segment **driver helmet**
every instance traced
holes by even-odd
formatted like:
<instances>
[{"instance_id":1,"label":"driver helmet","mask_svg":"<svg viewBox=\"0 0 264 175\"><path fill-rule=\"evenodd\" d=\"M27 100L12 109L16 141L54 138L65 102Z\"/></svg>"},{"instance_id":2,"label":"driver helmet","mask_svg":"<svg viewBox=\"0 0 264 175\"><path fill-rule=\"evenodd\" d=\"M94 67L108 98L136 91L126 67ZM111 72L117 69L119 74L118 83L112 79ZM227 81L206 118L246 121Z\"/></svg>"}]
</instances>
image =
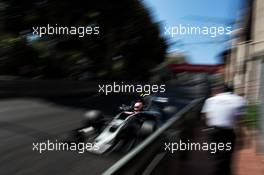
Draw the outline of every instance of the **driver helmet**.
<instances>
[{"instance_id":1,"label":"driver helmet","mask_svg":"<svg viewBox=\"0 0 264 175\"><path fill-rule=\"evenodd\" d=\"M137 100L134 105L133 108L134 111L137 112L141 111L143 109L144 103L142 100Z\"/></svg>"}]
</instances>

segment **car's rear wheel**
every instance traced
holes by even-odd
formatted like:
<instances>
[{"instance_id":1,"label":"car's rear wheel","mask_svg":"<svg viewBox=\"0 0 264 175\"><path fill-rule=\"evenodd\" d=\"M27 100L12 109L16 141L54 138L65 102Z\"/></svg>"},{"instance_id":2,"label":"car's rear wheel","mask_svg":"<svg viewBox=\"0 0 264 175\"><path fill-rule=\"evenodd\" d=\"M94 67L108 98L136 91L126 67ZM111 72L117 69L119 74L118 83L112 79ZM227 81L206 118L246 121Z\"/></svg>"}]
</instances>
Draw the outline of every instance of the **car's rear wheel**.
<instances>
[{"instance_id":1,"label":"car's rear wheel","mask_svg":"<svg viewBox=\"0 0 264 175\"><path fill-rule=\"evenodd\" d=\"M151 120L147 120L146 122L145 120L141 126L140 131L140 136L144 138L150 135L156 130L157 126L156 122Z\"/></svg>"}]
</instances>

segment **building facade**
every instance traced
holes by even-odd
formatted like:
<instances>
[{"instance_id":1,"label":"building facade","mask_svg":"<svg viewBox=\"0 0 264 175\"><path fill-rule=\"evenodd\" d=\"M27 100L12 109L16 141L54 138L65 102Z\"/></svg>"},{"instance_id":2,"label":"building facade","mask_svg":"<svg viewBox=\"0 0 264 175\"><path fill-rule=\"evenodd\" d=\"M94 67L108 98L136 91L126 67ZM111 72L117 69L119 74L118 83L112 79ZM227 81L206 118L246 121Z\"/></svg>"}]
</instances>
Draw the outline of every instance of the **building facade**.
<instances>
[{"instance_id":1,"label":"building facade","mask_svg":"<svg viewBox=\"0 0 264 175\"><path fill-rule=\"evenodd\" d=\"M241 28L237 30L238 36L232 41L232 46L228 54L226 54L224 58L225 62L225 82L232 82L234 85L236 93L244 96L248 100L249 104L255 105L259 105L259 114L257 118L258 122L260 140L259 138L260 151L264 153L264 0L248 0L248 7L244 11L244 17L240 26Z\"/></svg>"},{"instance_id":2,"label":"building facade","mask_svg":"<svg viewBox=\"0 0 264 175\"><path fill-rule=\"evenodd\" d=\"M232 47L229 54L225 56L225 81L233 83L237 93L244 96L248 100L250 104L258 104L262 101L261 96L261 85L264 80L264 76L262 73L262 69L264 69L264 30L264 0L250 0L249 3L248 8L244 10L244 18L241 24L241 28L236 31L238 36L232 41Z\"/></svg>"}]
</instances>

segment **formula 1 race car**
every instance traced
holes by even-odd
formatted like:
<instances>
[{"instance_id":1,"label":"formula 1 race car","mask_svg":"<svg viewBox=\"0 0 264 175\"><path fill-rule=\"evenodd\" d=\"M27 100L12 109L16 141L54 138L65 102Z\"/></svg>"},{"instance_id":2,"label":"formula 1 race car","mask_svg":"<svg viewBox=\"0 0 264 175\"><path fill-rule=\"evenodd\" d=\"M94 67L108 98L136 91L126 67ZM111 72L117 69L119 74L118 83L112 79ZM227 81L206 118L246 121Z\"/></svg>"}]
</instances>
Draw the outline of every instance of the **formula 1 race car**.
<instances>
[{"instance_id":1,"label":"formula 1 race car","mask_svg":"<svg viewBox=\"0 0 264 175\"><path fill-rule=\"evenodd\" d=\"M120 108L122 111L113 118L106 118L101 111L97 110L91 110L85 113L83 127L78 129L74 131L74 135L75 141L82 142L88 142L93 143L95 149L91 149L90 151L97 154L102 154L106 152L111 151L119 150L125 147L128 151L154 132L161 124L163 112L157 108L151 108L151 104L144 110L136 112L126 112L132 107L123 105Z\"/></svg>"}]
</instances>

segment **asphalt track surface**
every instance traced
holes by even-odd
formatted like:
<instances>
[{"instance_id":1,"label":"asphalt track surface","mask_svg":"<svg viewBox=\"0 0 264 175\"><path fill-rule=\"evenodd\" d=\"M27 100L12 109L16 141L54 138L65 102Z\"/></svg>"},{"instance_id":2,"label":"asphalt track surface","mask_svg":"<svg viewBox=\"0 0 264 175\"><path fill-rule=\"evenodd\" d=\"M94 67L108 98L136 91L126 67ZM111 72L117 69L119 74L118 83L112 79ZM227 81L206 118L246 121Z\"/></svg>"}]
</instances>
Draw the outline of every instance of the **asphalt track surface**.
<instances>
[{"instance_id":1,"label":"asphalt track surface","mask_svg":"<svg viewBox=\"0 0 264 175\"><path fill-rule=\"evenodd\" d=\"M72 130L80 126L80 123L82 119L83 110L60 106L55 104L37 99L11 99L7 100L1 100L0 105L0 167L1 175L16 175L45 174L65 174L69 175L82 174L100 174L114 162L120 158L120 156L99 156L86 152L82 154L72 151L56 151L40 153L36 151L32 151L33 147L33 142L40 142L48 140L60 140L66 136Z\"/></svg>"},{"instance_id":2,"label":"asphalt track surface","mask_svg":"<svg viewBox=\"0 0 264 175\"><path fill-rule=\"evenodd\" d=\"M40 142L45 142L48 140L54 141L56 140L60 141L69 136L70 131L80 127L84 112L88 109L100 109L110 116L116 114L118 105L123 104L129 104L135 97L127 95L102 96L94 95L89 97L63 98L44 99L36 98L20 98L0 99L0 175L37 175L58 174L71 175L82 174L97 175L103 172L123 156L119 154L103 155L97 155L87 152L81 154L74 151L47 151L41 154L37 151L33 151L33 143Z\"/></svg>"}]
</instances>

